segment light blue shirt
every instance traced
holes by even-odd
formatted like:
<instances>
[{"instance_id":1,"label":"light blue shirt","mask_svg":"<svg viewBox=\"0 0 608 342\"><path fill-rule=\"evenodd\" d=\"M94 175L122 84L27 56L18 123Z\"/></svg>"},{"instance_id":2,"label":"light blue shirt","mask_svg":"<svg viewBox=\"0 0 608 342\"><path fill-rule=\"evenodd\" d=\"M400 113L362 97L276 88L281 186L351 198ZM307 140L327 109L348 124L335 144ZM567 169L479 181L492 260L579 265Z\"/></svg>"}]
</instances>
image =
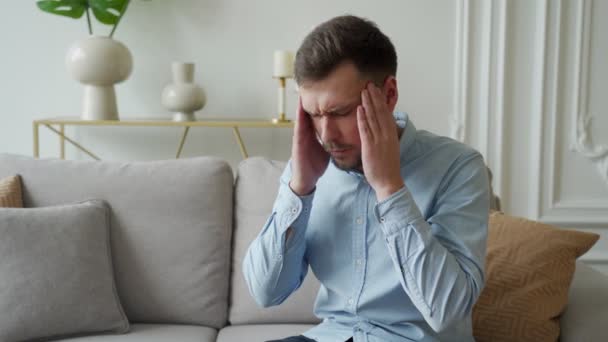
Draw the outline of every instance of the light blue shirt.
<instances>
[{"instance_id":1,"label":"light blue shirt","mask_svg":"<svg viewBox=\"0 0 608 342\"><path fill-rule=\"evenodd\" d=\"M291 162L281 177L278 195L269 219L249 248L243 263L243 270L250 292L258 304L266 307L280 304L301 285L310 267L321 284L315 304L314 314L323 320L303 335L321 342L345 341L352 336L355 342L422 341L473 341L471 316L473 307L484 285L484 272L489 205L489 185L484 160L478 152L464 144L417 129L404 113L394 113L396 121L404 130L400 140L400 167L405 186L378 204L375 192L361 173L342 171L331 163L311 195L300 197L293 193L288 184L291 176ZM294 232L286 240L286 231L291 226Z\"/></svg>"}]
</instances>

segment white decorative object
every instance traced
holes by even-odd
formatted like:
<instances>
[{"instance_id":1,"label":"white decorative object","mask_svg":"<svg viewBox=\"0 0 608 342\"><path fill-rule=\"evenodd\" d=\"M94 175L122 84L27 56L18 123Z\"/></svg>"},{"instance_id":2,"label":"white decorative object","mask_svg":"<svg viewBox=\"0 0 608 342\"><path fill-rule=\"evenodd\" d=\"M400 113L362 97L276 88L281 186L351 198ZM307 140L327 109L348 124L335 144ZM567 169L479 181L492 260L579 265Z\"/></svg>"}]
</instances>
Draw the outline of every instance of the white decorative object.
<instances>
[{"instance_id":1,"label":"white decorative object","mask_svg":"<svg viewBox=\"0 0 608 342\"><path fill-rule=\"evenodd\" d=\"M279 117L272 120L275 123L285 123L291 121L286 118L286 79L294 77L294 56L292 52L284 50L278 50L274 52L274 60L273 77L279 80L279 85L277 93L278 97L278 105L277 109Z\"/></svg>"},{"instance_id":2,"label":"white decorative object","mask_svg":"<svg viewBox=\"0 0 608 342\"><path fill-rule=\"evenodd\" d=\"M118 113L114 85L127 79L132 71L132 55L125 45L111 38L98 36L90 36L76 42L69 48L66 58L66 65L69 72L75 79L84 85L84 96L81 117L85 120L118 120Z\"/></svg>"},{"instance_id":3,"label":"white decorative object","mask_svg":"<svg viewBox=\"0 0 608 342\"><path fill-rule=\"evenodd\" d=\"M162 93L162 105L170 111L174 112L172 120L181 122L186 121L195 121L194 113L204 107L206 103L206 96L202 88L194 83L194 71L195 65L191 63L174 62L172 65L173 83L166 86Z\"/></svg>"},{"instance_id":4,"label":"white decorative object","mask_svg":"<svg viewBox=\"0 0 608 342\"><path fill-rule=\"evenodd\" d=\"M273 77L278 78L284 77L285 78L289 78L293 77L294 73L294 56L292 52L284 50L278 50L274 52L274 68Z\"/></svg>"}]
</instances>

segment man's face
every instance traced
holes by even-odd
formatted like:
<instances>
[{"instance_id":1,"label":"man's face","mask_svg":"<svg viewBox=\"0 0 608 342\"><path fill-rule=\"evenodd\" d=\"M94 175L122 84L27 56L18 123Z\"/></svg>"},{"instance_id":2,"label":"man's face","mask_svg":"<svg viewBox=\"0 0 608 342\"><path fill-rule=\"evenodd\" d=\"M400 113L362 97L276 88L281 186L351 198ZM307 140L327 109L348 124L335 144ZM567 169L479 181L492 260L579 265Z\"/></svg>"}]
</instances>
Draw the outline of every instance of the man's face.
<instances>
[{"instance_id":1,"label":"man's face","mask_svg":"<svg viewBox=\"0 0 608 342\"><path fill-rule=\"evenodd\" d=\"M318 137L324 148L329 153L334 164L342 170L362 170L361 151L361 142L357 122L357 108L361 103L361 92L367 84L367 80L363 79L353 63L343 63L334 70L329 76L322 80L311 82L304 82L300 87L300 95L303 109L311 118Z\"/></svg>"}]
</instances>

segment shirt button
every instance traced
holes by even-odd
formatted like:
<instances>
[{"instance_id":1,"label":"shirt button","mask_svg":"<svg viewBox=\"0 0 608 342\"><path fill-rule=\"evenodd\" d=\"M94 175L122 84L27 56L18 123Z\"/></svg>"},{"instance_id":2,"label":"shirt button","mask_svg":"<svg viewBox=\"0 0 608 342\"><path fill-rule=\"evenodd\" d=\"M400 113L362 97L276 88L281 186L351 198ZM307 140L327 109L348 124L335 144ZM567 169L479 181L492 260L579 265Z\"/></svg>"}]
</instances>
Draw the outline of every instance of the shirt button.
<instances>
[{"instance_id":1,"label":"shirt button","mask_svg":"<svg viewBox=\"0 0 608 342\"><path fill-rule=\"evenodd\" d=\"M361 217L359 217L356 219L356 223L358 224L362 224L362 220Z\"/></svg>"},{"instance_id":2,"label":"shirt button","mask_svg":"<svg viewBox=\"0 0 608 342\"><path fill-rule=\"evenodd\" d=\"M279 254L277 257L278 260L281 260L282 259L282 255Z\"/></svg>"},{"instance_id":3,"label":"shirt button","mask_svg":"<svg viewBox=\"0 0 608 342\"><path fill-rule=\"evenodd\" d=\"M380 220L381 223L384 223L385 222L385 218L383 217L381 217Z\"/></svg>"},{"instance_id":4,"label":"shirt button","mask_svg":"<svg viewBox=\"0 0 608 342\"><path fill-rule=\"evenodd\" d=\"M296 213L297 211L297 209L296 208L292 208L291 211L292 213Z\"/></svg>"},{"instance_id":5,"label":"shirt button","mask_svg":"<svg viewBox=\"0 0 608 342\"><path fill-rule=\"evenodd\" d=\"M363 261L362 259L357 259L356 261L357 265L362 265Z\"/></svg>"},{"instance_id":6,"label":"shirt button","mask_svg":"<svg viewBox=\"0 0 608 342\"><path fill-rule=\"evenodd\" d=\"M347 305L352 305L354 301L353 300L352 298L349 298L347 302L349 304Z\"/></svg>"}]
</instances>

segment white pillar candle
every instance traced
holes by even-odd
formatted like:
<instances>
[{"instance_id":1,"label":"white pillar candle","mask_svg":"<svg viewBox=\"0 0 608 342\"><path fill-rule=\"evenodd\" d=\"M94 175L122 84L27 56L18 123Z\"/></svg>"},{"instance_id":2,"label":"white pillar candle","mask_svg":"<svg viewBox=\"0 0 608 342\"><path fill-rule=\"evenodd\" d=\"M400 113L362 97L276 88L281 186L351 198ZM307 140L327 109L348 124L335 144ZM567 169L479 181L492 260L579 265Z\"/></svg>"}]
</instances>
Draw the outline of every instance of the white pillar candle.
<instances>
[{"instance_id":1,"label":"white pillar candle","mask_svg":"<svg viewBox=\"0 0 608 342\"><path fill-rule=\"evenodd\" d=\"M274 68L273 77L283 77L288 78L293 77L294 71L294 57L292 52L284 50L278 50L274 52Z\"/></svg>"}]
</instances>

